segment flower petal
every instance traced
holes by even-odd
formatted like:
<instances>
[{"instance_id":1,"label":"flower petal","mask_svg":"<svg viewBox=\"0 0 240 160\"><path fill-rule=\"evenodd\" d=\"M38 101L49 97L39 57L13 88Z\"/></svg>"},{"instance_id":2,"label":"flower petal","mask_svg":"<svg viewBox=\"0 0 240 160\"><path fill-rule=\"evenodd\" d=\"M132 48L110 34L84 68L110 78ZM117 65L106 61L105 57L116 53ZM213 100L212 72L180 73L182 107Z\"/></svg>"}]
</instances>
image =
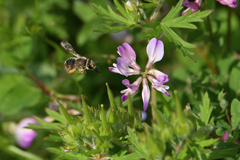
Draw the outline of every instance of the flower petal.
<instances>
[{"instance_id":1,"label":"flower petal","mask_svg":"<svg viewBox=\"0 0 240 160\"><path fill-rule=\"evenodd\" d=\"M144 111L146 111L148 107L149 103L150 95L150 91L147 80L144 76L143 80L143 84L142 97L144 106L143 107Z\"/></svg>"},{"instance_id":2,"label":"flower petal","mask_svg":"<svg viewBox=\"0 0 240 160\"><path fill-rule=\"evenodd\" d=\"M133 84L129 84L129 80L127 79L125 79L121 82L128 88L126 89L121 91L121 93L125 93L124 94L121 98L122 101L124 101L128 99L128 93L130 93L130 95L131 95L136 92L139 88L139 86L142 80L142 77L139 77Z\"/></svg>"},{"instance_id":3,"label":"flower petal","mask_svg":"<svg viewBox=\"0 0 240 160\"><path fill-rule=\"evenodd\" d=\"M118 63L117 64L117 68L121 73L121 74L126 76L126 77L130 75L136 74L140 74L140 70L130 68L128 65L128 63L124 58L118 57L120 58L117 58Z\"/></svg>"},{"instance_id":4,"label":"flower petal","mask_svg":"<svg viewBox=\"0 0 240 160\"><path fill-rule=\"evenodd\" d=\"M168 76L168 75L156 69L152 69L148 71L148 73L156 77L157 81L161 82L162 84L168 82L169 81Z\"/></svg>"},{"instance_id":5,"label":"flower petal","mask_svg":"<svg viewBox=\"0 0 240 160\"><path fill-rule=\"evenodd\" d=\"M155 39L157 38L152 38L148 44L147 49L147 53L149 58L148 62L146 66L146 69L149 69L155 62L159 61L163 58L164 52L164 45L162 41Z\"/></svg>"},{"instance_id":6,"label":"flower petal","mask_svg":"<svg viewBox=\"0 0 240 160\"><path fill-rule=\"evenodd\" d=\"M237 0L216 0L223 5L227 5L232 8L236 8L237 6Z\"/></svg>"},{"instance_id":7,"label":"flower petal","mask_svg":"<svg viewBox=\"0 0 240 160\"><path fill-rule=\"evenodd\" d=\"M202 0L195 0L195 2L190 2L187 0L183 1L182 0L182 4L186 6L187 7L189 7L187 9L182 12L182 15L186 14L191 8L192 10L191 14L192 14L198 11L199 7L200 7L201 3Z\"/></svg>"},{"instance_id":8,"label":"flower petal","mask_svg":"<svg viewBox=\"0 0 240 160\"><path fill-rule=\"evenodd\" d=\"M153 77L152 76L148 76L149 81L152 83L152 87L168 96L169 98L170 96L170 94L165 90L169 89L169 86L163 85L164 82L163 81L159 81Z\"/></svg>"},{"instance_id":9,"label":"flower petal","mask_svg":"<svg viewBox=\"0 0 240 160\"><path fill-rule=\"evenodd\" d=\"M16 128L16 132L15 137L17 142L20 147L24 148L28 148L32 143L32 142L37 135L37 134L34 130L25 128L23 127L27 127L30 123L33 124L38 124L35 120L35 119L31 117L29 118L25 118L21 120L18 124Z\"/></svg>"}]
</instances>

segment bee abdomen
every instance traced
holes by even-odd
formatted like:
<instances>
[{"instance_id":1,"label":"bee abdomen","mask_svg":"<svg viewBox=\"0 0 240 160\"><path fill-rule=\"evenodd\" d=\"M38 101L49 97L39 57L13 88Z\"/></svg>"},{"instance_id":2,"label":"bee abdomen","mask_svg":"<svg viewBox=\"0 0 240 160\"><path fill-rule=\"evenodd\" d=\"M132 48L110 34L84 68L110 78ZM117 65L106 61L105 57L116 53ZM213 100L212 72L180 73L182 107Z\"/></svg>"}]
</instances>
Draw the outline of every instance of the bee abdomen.
<instances>
[{"instance_id":1,"label":"bee abdomen","mask_svg":"<svg viewBox=\"0 0 240 160\"><path fill-rule=\"evenodd\" d=\"M68 73L72 73L75 72L76 68L75 65L76 61L75 58L70 58L66 60L64 64L65 69Z\"/></svg>"},{"instance_id":2,"label":"bee abdomen","mask_svg":"<svg viewBox=\"0 0 240 160\"><path fill-rule=\"evenodd\" d=\"M70 58L66 60L65 63L67 65L74 65L75 63L75 58Z\"/></svg>"}]
</instances>

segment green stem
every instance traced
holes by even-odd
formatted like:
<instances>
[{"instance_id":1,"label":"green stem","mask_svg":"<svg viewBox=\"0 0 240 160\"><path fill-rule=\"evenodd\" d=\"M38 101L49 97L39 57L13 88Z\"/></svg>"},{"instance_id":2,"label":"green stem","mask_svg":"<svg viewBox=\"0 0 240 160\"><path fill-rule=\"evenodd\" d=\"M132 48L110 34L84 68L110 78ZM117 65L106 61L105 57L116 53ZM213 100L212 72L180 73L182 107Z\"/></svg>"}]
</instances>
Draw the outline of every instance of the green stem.
<instances>
[{"instance_id":1,"label":"green stem","mask_svg":"<svg viewBox=\"0 0 240 160\"><path fill-rule=\"evenodd\" d=\"M156 91L152 86L151 90L153 90L151 92L152 96L151 100L152 110L152 118L154 122L156 118L155 115L154 111L157 110L156 99Z\"/></svg>"},{"instance_id":2,"label":"green stem","mask_svg":"<svg viewBox=\"0 0 240 160\"><path fill-rule=\"evenodd\" d=\"M96 138L97 139L99 140L102 145L104 141L104 140L93 128L92 132Z\"/></svg>"},{"instance_id":3,"label":"green stem","mask_svg":"<svg viewBox=\"0 0 240 160\"><path fill-rule=\"evenodd\" d=\"M11 145L7 146L5 146L7 151L12 155L16 155L18 158L16 159L24 159L28 160L32 159L37 160L44 160L40 157L38 157L38 156L26 151L22 150L15 146Z\"/></svg>"},{"instance_id":4,"label":"green stem","mask_svg":"<svg viewBox=\"0 0 240 160\"><path fill-rule=\"evenodd\" d=\"M184 124L184 121L182 109L179 99L177 95L177 91L175 90L174 89L174 93L175 99L176 107L178 119L180 124Z\"/></svg>"},{"instance_id":5,"label":"green stem","mask_svg":"<svg viewBox=\"0 0 240 160\"><path fill-rule=\"evenodd\" d=\"M155 18L162 5L165 0L161 0L159 3L159 4L156 8L154 12L150 17L150 23L151 21L152 23Z\"/></svg>"},{"instance_id":6,"label":"green stem","mask_svg":"<svg viewBox=\"0 0 240 160\"><path fill-rule=\"evenodd\" d=\"M165 125L163 121L161 116L158 111L157 108L153 108L156 118L157 122L162 130L165 128Z\"/></svg>"},{"instance_id":7,"label":"green stem","mask_svg":"<svg viewBox=\"0 0 240 160\"><path fill-rule=\"evenodd\" d=\"M172 110L171 107L164 97L161 92L158 92L158 95L162 102L163 102L164 106L166 106L167 109L170 114Z\"/></svg>"},{"instance_id":8,"label":"green stem","mask_svg":"<svg viewBox=\"0 0 240 160\"><path fill-rule=\"evenodd\" d=\"M146 20L147 22L147 17L143 9L141 8L139 8L139 10L142 15L145 21ZM137 6L141 5L140 4L139 0L137 2Z\"/></svg>"},{"instance_id":9,"label":"green stem","mask_svg":"<svg viewBox=\"0 0 240 160\"><path fill-rule=\"evenodd\" d=\"M226 44L227 42L226 49L228 52L230 50L231 40L231 10L233 10L229 7L228 6L228 11L227 26L227 39Z\"/></svg>"},{"instance_id":10,"label":"green stem","mask_svg":"<svg viewBox=\"0 0 240 160\"><path fill-rule=\"evenodd\" d=\"M210 35L210 39L213 40L212 26L211 25L210 16L207 16L207 22L209 30ZM208 10L208 1L206 0L205 1L206 10Z\"/></svg>"}]
</instances>

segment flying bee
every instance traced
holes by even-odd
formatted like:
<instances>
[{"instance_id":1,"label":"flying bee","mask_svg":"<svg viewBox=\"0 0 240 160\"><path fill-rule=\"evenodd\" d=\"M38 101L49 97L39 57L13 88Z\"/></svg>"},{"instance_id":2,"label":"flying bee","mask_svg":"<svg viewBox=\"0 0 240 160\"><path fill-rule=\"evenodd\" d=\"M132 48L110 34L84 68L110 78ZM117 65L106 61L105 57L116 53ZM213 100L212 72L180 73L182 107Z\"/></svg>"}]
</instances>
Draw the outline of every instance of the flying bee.
<instances>
[{"instance_id":1,"label":"flying bee","mask_svg":"<svg viewBox=\"0 0 240 160\"><path fill-rule=\"evenodd\" d=\"M92 60L85 57L81 56L75 51L71 45L71 44L66 41L62 41L60 44L63 49L69 53L70 53L76 57L69 58L65 61L64 66L65 70L69 73L74 73L78 68L79 72L80 73L86 73L86 70L93 70L100 74L98 70L95 69L98 68Z\"/></svg>"}]
</instances>

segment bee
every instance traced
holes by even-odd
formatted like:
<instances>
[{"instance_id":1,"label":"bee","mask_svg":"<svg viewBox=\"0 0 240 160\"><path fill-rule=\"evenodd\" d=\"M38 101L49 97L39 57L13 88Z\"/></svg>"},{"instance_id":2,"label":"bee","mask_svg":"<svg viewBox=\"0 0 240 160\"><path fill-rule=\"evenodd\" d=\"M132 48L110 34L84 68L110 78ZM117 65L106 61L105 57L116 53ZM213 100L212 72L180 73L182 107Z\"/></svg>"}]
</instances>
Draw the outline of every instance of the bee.
<instances>
[{"instance_id":1,"label":"bee","mask_svg":"<svg viewBox=\"0 0 240 160\"><path fill-rule=\"evenodd\" d=\"M95 64L93 60L87 58L79 55L74 49L71 44L66 41L62 41L60 44L63 49L69 53L70 53L76 57L69 58L65 61L64 66L65 70L69 73L74 73L78 68L79 72L80 73L86 73L86 70L93 70L100 74L98 70L95 68L98 68Z\"/></svg>"}]
</instances>

